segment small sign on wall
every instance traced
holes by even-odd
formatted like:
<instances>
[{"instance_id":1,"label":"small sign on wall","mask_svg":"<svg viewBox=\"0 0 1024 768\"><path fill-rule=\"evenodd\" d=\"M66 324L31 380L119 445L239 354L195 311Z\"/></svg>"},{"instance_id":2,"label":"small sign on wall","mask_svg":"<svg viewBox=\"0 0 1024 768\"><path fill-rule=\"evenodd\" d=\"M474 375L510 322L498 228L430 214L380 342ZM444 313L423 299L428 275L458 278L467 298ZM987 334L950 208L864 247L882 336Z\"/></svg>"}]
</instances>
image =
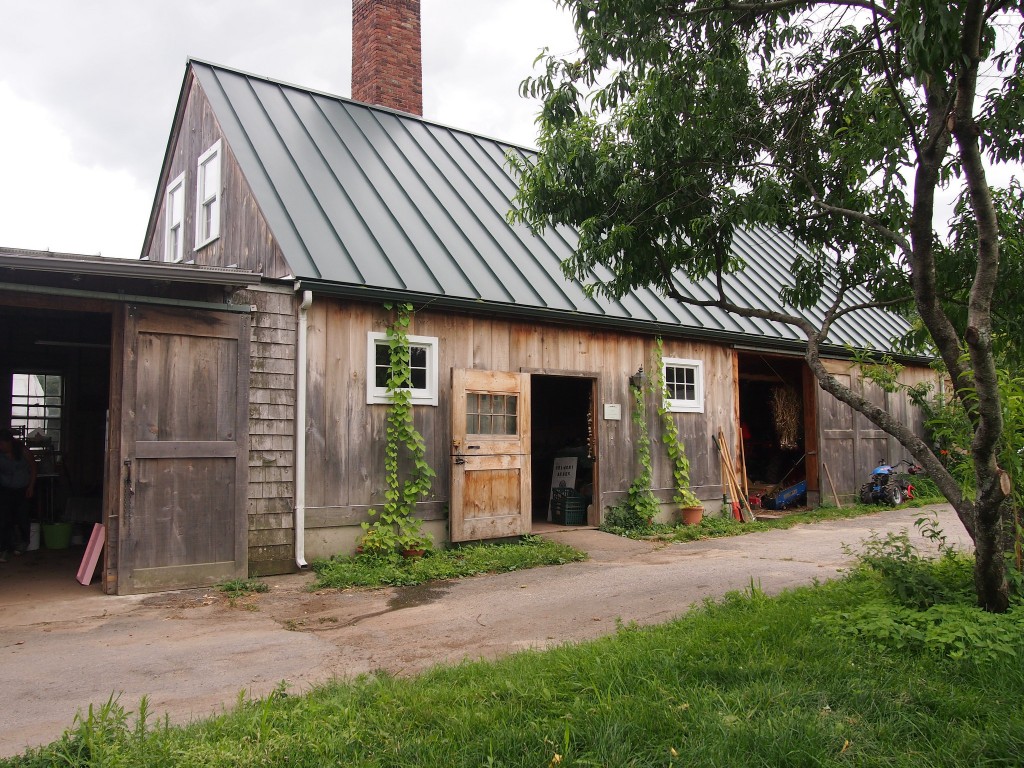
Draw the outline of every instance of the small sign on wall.
<instances>
[{"instance_id":1,"label":"small sign on wall","mask_svg":"<svg viewBox=\"0 0 1024 768\"><path fill-rule=\"evenodd\" d=\"M617 403L604 403L604 420L621 420L621 404Z\"/></svg>"},{"instance_id":2,"label":"small sign on wall","mask_svg":"<svg viewBox=\"0 0 1024 768\"><path fill-rule=\"evenodd\" d=\"M574 489L575 487L578 457L561 457L555 459L553 469L551 485L551 491L549 494L548 521L553 520L552 508L554 489L559 488L563 489L566 488Z\"/></svg>"}]
</instances>

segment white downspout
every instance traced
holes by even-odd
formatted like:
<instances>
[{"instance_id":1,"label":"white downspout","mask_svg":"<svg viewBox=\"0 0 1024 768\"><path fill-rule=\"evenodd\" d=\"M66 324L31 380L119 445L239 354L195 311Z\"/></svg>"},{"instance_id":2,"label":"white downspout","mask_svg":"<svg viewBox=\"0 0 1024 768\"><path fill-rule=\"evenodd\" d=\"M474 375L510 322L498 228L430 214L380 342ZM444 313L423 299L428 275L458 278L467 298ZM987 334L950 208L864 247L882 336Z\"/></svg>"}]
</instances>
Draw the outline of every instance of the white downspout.
<instances>
[{"instance_id":1,"label":"white downspout","mask_svg":"<svg viewBox=\"0 0 1024 768\"><path fill-rule=\"evenodd\" d=\"M300 570L309 568L304 554L305 524L305 502L306 480L305 472L306 454L306 408L307 402L306 391L307 369L307 312L313 301L312 291L303 291L298 315L296 362L296 385L295 428L296 437L294 462L295 466L295 501L294 516L295 562Z\"/></svg>"}]
</instances>

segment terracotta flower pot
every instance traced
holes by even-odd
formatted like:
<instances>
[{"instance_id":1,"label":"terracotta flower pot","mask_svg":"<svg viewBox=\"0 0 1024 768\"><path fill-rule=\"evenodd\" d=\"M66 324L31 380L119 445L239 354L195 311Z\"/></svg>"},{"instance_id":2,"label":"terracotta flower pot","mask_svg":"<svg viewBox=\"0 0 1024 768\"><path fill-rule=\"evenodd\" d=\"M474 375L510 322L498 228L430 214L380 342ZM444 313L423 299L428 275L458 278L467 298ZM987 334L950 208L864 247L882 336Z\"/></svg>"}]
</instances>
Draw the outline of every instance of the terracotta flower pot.
<instances>
[{"instance_id":1,"label":"terracotta flower pot","mask_svg":"<svg viewBox=\"0 0 1024 768\"><path fill-rule=\"evenodd\" d=\"M696 525L700 523L702 519L704 510L703 506L695 506L693 507L684 507L680 508L680 516L681 520L684 525Z\"/></svg>"},{"instance_id":2,"label":"terracotta flower pot","mask_svg":"<svg viewBox=\"0 0 1024 768\"><path fill-rule=\"evenodd\" d=\"M401 552L402 556L406 558L415 558L422 557L425 553L425 549L415 548L402 549Z\"/></svg>"}]
</instances>

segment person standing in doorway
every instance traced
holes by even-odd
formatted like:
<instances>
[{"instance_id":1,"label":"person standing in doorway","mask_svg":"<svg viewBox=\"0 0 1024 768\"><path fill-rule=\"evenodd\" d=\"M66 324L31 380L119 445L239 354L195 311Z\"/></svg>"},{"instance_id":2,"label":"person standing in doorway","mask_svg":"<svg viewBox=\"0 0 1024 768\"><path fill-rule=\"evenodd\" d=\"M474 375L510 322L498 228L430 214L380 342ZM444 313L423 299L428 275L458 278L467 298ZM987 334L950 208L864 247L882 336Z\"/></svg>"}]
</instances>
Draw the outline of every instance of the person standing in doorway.
<instances>
[{"instance_id":1,"label":"person standing in doorway","mask_svg":"<svg viewBox=\"0 0 1024 768\"><path fill-rule=\"evenodd\" d=\"M0 431L0 562L5 562L9 552L21 553L28 536L28 510L30 501L33 497L37 472L35 461L27 447L6 428Z\"/></svg>"}]
</instances>

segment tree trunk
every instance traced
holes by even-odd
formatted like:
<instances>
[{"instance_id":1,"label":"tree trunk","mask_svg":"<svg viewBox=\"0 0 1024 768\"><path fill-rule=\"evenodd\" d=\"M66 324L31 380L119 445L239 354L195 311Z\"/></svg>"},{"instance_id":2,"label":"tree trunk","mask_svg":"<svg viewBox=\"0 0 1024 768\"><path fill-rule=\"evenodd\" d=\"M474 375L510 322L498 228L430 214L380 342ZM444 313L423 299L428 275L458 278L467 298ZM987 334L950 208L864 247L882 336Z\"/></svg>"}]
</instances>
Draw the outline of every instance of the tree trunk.
<instances>
[{"instance_id":1,"label":"tree trunk","mask_svg":"<svg viewBox=\"0 0 1024 768\"><path fill-rule=\"evenodd\" d=\"M994 509L984 509L979 505L976 516L977 534L974 538L975 544L975 560L974 573L975 587L980 607L987 611L999 613L1005 612L1009 606L1009 585L1007 577L1004 523L1001 504L997 504Z\"/></svg>"}]
</instances>

